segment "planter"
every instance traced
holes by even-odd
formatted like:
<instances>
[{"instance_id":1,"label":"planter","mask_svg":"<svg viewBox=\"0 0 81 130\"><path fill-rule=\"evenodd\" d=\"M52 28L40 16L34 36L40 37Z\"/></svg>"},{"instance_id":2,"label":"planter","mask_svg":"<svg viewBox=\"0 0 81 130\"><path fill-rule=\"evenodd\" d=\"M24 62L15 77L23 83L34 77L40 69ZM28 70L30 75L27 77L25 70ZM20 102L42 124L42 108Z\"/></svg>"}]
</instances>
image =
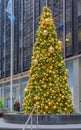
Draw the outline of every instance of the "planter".
<instances>
[{"instance_id":1,"label":"planter","mask_svg":"<svg viewBox=\"0 0 81 130\"><path fill-rule=\"evenodd\" d=\"M4 116L2 115L9 112L5 107L5 109L1 109L0 107L0 118Z\"/></svg>"},{"instance_id":2,"label":"planter","mask_svg":"<svg viewBox=\"0 0 81 130\"><path fill-rule=\"evenodd\" d=\"M40 114L42 115L38 115L38 123L40 125L51 125L66 124L81 124L81 114L65 114L67 115L63 114L65 115L57 114L58 115L50 114L45 114L47 115ZM6 122L11 123L21 124L25 124L25 123L27 120L29 116L29 115L22 114L16 113L5 113L4 115L3 113L3 118ZM33 114L32 117L33 121L32 119L32 123L35 124L37 123L37 115L35 114ZM29 121L29 123L30 125L31 121Z\"/></svg>"}]
</instances>

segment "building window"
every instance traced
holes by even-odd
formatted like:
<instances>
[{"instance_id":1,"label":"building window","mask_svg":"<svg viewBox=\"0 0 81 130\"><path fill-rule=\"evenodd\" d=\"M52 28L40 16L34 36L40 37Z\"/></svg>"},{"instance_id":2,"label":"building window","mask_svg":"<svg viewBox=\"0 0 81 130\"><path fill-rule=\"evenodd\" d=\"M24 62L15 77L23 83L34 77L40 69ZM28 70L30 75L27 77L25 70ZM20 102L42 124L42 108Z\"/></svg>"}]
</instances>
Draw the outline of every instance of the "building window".
<instances>
[{"instance_id":1,"label":"building window","mask_svg":"<svg viewBox=\"0 0 81 130\"><path fill-rule=\"evenodd\" d=\"M69 61L67 62L66 63L67 69L69 70L68 77L69 86L72 93L73 96L73 88L74 90L73 85L74 87L73 82L73 61ZM74 100L74 99L73 98L73 100Z\"/></svg>"},{"instance_id":2,"label":"building window","mask_svg":"<svg viewBox=\"0 0 81 130\"><path fill-rule=\"evenodd\" d=\"M66 24L65 28L66 30L66 46L72 45L72 0L68 0L70 1L66 1Z\"/></svg>"}]
</instances>

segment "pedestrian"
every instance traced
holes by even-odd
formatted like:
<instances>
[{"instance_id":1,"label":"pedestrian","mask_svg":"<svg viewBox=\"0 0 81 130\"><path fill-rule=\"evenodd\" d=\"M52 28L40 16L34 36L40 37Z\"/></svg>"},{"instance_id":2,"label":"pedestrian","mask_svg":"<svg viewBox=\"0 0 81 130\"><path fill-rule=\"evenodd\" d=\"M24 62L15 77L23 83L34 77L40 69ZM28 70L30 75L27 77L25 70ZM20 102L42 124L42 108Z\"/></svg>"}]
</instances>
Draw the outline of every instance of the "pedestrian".
<instances>
[{"instance_id":1,"label":"pedestrian","mask_svg":"<svg viewBox=\"0 0 81 130\"><path fill-rule=\"evenodd\" d=\"M15 98L14 105L14 111L16 112L20 112L20 105L18 97L16 100Z\"/></svg>"}]
</instances>

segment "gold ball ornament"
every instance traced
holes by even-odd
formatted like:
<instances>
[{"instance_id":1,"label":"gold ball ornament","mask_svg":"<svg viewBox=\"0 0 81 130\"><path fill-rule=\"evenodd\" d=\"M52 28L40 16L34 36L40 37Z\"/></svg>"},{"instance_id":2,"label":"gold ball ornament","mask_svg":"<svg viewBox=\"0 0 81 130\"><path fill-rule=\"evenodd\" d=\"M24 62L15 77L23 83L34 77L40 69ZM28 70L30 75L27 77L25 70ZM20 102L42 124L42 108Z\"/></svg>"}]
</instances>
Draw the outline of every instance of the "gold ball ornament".
<instances>
[{"instance_id":1,"label":"gold ball ornament","mask_svg":"<svg viewBox=\"0 0 81 130\"><path fill-rule=\"evenodd\" d=\"M64 79L65 80L67 80L69 78L65 76Z\"/></svg>"},{"instance_id":2,"label":"gold ball ornament","mask_svg":"<svg viewBox=\"0 0 81 130\"><path fill-rule=\"evenodd\" d=\"M49 21L48 17L46 20L45 18L46 23L50 22Z\"/></svg>"},{"instance_id":3,"label":"gold ball ornament","mask_svg":"<svg viewBox=\"0 0 81 130\"><path fill-rule=\"evenodd\" d=\"M61 47L58 47L58 51L61 51Z\"/></svg>"},{"instance_id":4,"label":"gold ball ornament","mask_svg":"<svg viewBox=\"0 0 81 130\"><path fill-rule=\"evenodd\" d=\"M50 53L54 53L54 48L51 46L50 45L49 51Z\"/></svg>"},{"instance_id":5,"label":"gold ball ornament","mask_svg":"<svg viewBox=\"0 0 81 130\"><path fill-rule=\"evenodd\" d=\"M50 66L51 71L53 68L53 66Z\"/></svg>"},{"instance_id":6,"label":"gold ball ornament","mask_svg":"<svg viewBox=\"0 0 81 130\"><path fill-rule=\"evenodd\" d=\"M52 86L54 84L50 83L49 82L49 86Z\"/></svg>"},{"instance_id":7,"label":"gold ball ornament","mask_svg":"<svg viewBox=\"0 0 81 130\"><path fill-rule=\"evenodd\" d=\"M65 61L61 60L61 63L64 64L64 62Z\"/></svg>"},{"instance_id":8,"label":"gold ball ornament","mask_svg":"<svg viewBox=\"0 0 81 130\"><path fill-rule=\"evenodd\" d=\"M52 107L55 109L58 107L54 106Z\"/></svg>"},{"instance_id":9,"label":"gold ball ornament","mask_svg":"<svg viewBox=\"0 0 81 130\"><path fill-rule=\"evenodd\" d=\"M69 70L67 68L65 72L67 75L69 72Z\"/></svg>"},{"instance_id":10,"label":"gold ball ornament","mask_svg":"<svg viewBox=\"0 0 81 130\"><path fill-rule=\"evenodd\" d=\"M52 106L52 103L50 102L48 102L48 106Z\"/></svg>"},{"instance_id":11,"label":"gold ball ornament","mask_svg":"<svg viewBox=\"0 0 81 130\"><path fill-rule=\"evenodd\" d=\"M64 99L64 96L62 96L62 99Z\"/></svg>"},{"instance_id":12,"label":"gold ball ornament","mask_svg":"<svg viewBox=\"0 0 81 130\"><path fill-rule=\"evenodd\" d=\"M46 30L44 30L43 33L46 37L48 35L48 31Z\"/></svg>"},{"instance_id":13,"label":"gold ball ornament","mask_svg":"<svg viewBox=\"0 0 81 130\"><path fill-rule=\"evenodd\" d=\"M60 102L60 106L63 106L62 102L61 104Z\"/></svg>"},{"instance_id":14,"label":"gold ball ornament","mask_svg":"<svg viewBox=\"0 0 81 130\"><path fill-rule=\"evenodd\" d=\"M54 92L56 91L52 90L52 94L56 93Z\"/></svg>"},{"instance_id":15,"label":"gold ball ornament","mask_svg":"<svg viewBox=\"0 0 81 130\"><path fill-rule=\"evenodd\" d=\"M41 42L41 46L42 45L45 43Z\"/></svg>"},{"instance_id":16,"label":"gold ball ornament","mask_svg":"<svg viewBox=\"0 0 81 130\"><path fill-rule=\"evenodd\" d=\"M44 94L44 98L45 97L48 95Z\"/></svg>"},{"instance_id":17,"label":"gold ball ornament","mask_svg":"<svg viewBox=\"0 0 81 130\"><path fill-rule=\"evenodd\" d=\"M61 64L61 63L59 63L58 65L60 68Z\"/></svg>"},{"instance_id":18,"label":"gold ball ornament","mask_svg":"<svg viewBox=\"0 0 81 130\"><path fill-rule=\"evenodd\" d=\"M34 61L33 59L33 62L36 66L38 62L38 61L36 58Z\"/></svg>"},{"instance_id":19,"label":"gold ball ornament","mask_svg":"<svg viewBox=\"0 0 81 130\"><path fill-rule=\"evenodd\" d=\"M42 106L38 105L38 109L40 109L40 107Z\"/></svg>"},{"instance_id":20,"label":"gold ball ornament","mask_svg":"<svg viewBox=\"0 0 81 130\"><path fill-rule=\"evenodd\" d=\"M69 85L67 84L65 84L65 86L67 89Z\"/></svg>"},{"instance_id":21,"label":"gold ball ornament","mask_svg":"<svg viewBox=\"0 0 81 130\"><path fill-rule=\"evenodd\" d=\"M58 50L59 47L57 46L54 48Z\"/></svg>"},{"instance_id":22,"label":"gold ball ornament","mask_svg":"<svg viewBox=\"0 0 81 130\"><path fill-rule=\"evenodd\" d=\"M34 58L34 56L32 56L32 61Z\"/></svg>"},{"instance_id":23,"label":"gold ball ornament","mask_svg":"<svg viewBox=\"0 0 81 130\"><path fill-rule=\"evenodd\" d=\"M62 44L62 41L59 40L58 43L61 44Z\"/></svg>"},{"instance_id":24,"label":"gold ball ornament","mask_svg":"<svg viewBox=\"0 0 81 130\"><path fill-rule=\"evenodd\" d=\"M65 111L67 111L67 108L64 108Z\"/></svg>"},{"instance_id":25,"label":"gold ball ornament","mask_svg":"<svg viewBox=\"0 0 81 130\"><path fill-rule=\"evenodd\" d=\"M48 110L48 106L45 106L45 110Z\"/></svg>"},{"instance_id":26,"label":"gold ball ornament","mask_svg":"<svg viewBox=\"0 0 81 130\"><path fill-rule=\"evenodd\" d=\"M45 89L47 87L45 83L44 86Z\"/></svg>"},{"instance_id":27,"label":"gold ball ornament","mask_svg":"<svg viewBox=\"0 0 81 130\"><path fill-rule=\"evenodd\" d=\"M34 99L35 100L37 101L38 100L38 96L35 96Z\"/></svg>"},{"instance_id":28,"label":"gold ball ornament","mask_svg":"<svg viewBox=\"0 0 81 130\"><path fill-rule=\"evenodd\" d=\"M43 112L43 114L46 114L46 112Z\"/></svg>"},{"instance_id":29,"label":"gold ball ornament","mask_svg":"<svg viewBox=\"0 0 81 130\"><path fill-rule=\"evenodd\" d=\"M40 23L43 25L44 25L44 20Z\"/></svg>"}]
</instances>

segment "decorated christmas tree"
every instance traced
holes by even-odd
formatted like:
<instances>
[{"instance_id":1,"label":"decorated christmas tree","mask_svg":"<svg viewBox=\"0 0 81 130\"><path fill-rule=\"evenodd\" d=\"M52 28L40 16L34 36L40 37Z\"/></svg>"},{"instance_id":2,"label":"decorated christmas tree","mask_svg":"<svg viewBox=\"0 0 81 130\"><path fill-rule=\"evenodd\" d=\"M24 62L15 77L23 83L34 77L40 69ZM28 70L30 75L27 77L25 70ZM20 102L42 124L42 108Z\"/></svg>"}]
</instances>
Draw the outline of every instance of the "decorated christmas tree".
<instances>
[{"instance_id":1,"label":"decorated christmas tree","mask_svg":"<svg viewBox=\"0 0 81 130\"><path fill-rule=\"evenodd\" d=\"M24 91L24 96L23 105L24 111L26 114L30 114L35 104L37 105L39 114L69 114L74 112L74 107L72 103L72 96L68 83L68 72L66 68L66 66L63 59L62 48L62 43L58 41L55 26L52 18L52 14L50 9L46 7L44 7L40 18L39 27L36 34L36 41L34 45L34 47L31 65L29 76L29 79L26 87ZM36 113L36 111L33 112Z\"/></svg>"}]
</instances>

